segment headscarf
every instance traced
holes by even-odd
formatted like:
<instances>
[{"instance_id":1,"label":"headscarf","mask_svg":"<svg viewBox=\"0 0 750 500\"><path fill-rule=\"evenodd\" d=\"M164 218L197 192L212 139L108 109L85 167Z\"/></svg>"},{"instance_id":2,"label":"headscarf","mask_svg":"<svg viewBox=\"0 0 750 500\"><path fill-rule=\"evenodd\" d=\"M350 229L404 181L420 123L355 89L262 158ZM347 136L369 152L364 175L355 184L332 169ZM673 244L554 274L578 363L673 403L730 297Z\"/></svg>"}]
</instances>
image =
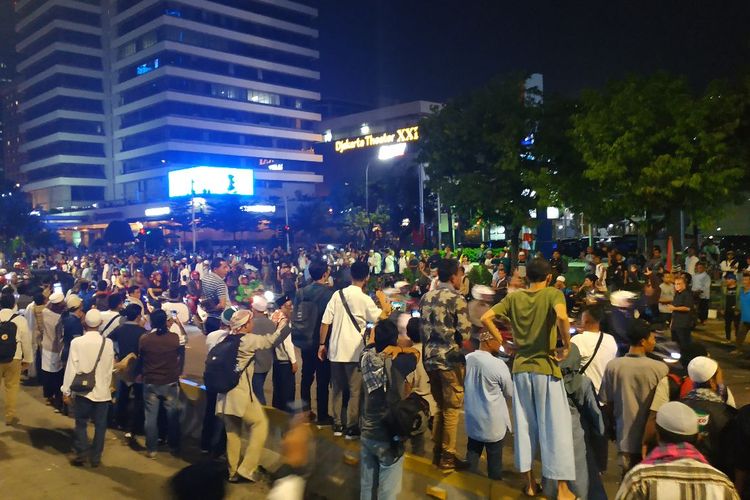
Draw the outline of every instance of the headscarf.
<instances>
[{"instance_id":1,"label":"headscarf","mask_svg":"<svg viewBox=\"0 0 750 500\"><path fill-rule=\"evenodd\" d=\"M563 376L563 380L567 394L572 395L576 393L581 387L583 375L579 373L581 362L580 352L575 344L571 344L567 358L560 363L560 368Z\"/></svg>"}]
</instances>

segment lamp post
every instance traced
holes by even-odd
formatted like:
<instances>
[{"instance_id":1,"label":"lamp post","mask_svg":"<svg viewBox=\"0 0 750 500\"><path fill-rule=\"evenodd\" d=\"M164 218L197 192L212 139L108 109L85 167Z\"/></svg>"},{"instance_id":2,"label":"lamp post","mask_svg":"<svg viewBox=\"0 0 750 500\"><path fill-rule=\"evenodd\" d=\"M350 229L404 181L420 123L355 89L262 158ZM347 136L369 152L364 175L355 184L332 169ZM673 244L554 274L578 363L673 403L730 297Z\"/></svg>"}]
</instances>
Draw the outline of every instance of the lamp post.
<instances>
[{"instance_id":1,"label":"lamp post","mask_svg":"<svg viewBox=\"0 0 750 500\"><path fill-rule=\"evenodd\" d=\"M366 165L365 174L365 208L366 216L369 216L369 169L371 165L371 161L368 161Z\"/></svg>"},{"instance_id":2,"label":"lamp post","mask_svg":"<svg viewBox=\"0 0 750 500\"><path fill-rule=\"evenodd\" d=\"M192 251L194 255L196 252L196 232L195 209L195 197L194 182L194 178L191 182L191 215L192 237Z\"/></svg>"}]
</instances>

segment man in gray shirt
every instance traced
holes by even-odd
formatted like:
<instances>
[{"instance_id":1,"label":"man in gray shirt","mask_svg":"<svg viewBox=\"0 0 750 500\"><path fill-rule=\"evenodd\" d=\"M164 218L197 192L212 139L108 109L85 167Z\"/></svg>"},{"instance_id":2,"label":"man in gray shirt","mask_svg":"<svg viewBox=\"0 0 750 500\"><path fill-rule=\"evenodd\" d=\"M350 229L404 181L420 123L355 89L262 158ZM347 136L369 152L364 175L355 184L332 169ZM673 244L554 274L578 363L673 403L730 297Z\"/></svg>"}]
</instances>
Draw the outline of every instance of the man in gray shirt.
<instances>
[{"instance_id":1,"label":"man in gray shirt","mask_svg":"<svg viewBox=\"0 0 750 500\"><path fill-rule=\"evenodd\" d=\"M607 421L616 423L616 439L623 475L640 462L642 457L642 441L651 403L659 381L668 374L668 367L662 362L648 358L647 354L653 351L655 344L655 338L647 323L641 320L634 320L631 324L628 334L630 345L629 351L624 357L611 360L606 366L598 398L604 405L604 414L609 417Z\"/></svg>"},{"instance_id":2,"label":"man in gray shirt","mask_svg":"<svg viewBox=\"0 0 750 500\"><path fill-rule=\"evenodd\" d=\"M257 350L255 356L252 384L253 392L262 405L266 405L266 399L264 391L264 387L265 381L273 363L273 350L269 349ZM275 332L277 326L266 316L267 306L267 301L263 296L257 295L252 297L253 321L253 334L258 335L269 335Z\"/></svg>"}]
</instances>

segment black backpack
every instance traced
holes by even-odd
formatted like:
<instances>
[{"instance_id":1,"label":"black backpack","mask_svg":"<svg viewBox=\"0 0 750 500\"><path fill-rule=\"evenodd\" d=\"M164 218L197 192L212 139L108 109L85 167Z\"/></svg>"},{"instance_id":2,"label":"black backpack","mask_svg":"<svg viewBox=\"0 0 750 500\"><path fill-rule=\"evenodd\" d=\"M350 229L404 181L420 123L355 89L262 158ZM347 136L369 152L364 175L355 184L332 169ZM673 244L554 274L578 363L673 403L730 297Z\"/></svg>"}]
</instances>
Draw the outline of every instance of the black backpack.
<instances>
[{"instance_id":1,"label":"black backpack","mask_svg":"<svg viewBox=\"0 0 750 500\"><path fill-rule=\"evenodd\" d=\"M227 335L227 337L211 349L207 356L204 373L204 384L207 391L212 392L226 394L238 385L241 375L248 367L253 358L250 359L244 367L240 368L238 364L237 359L240 344L243 336L241 335Z\"/></svg>"},{"instance_id":2,"label":"black backpack","mask_svg":"<svg viewBox=\"0 0 750 500\"><path fill-rule=\"evenodd\" d=\"M293 344L301 349L308 349L314 345L315 331L319 312L317 303L311 300L305 300L305 291L310 289L306 287L299 291L299 301L295 306L293 311L291 320L292 340Z\"/></svg>"},{"instance_id":3,"label":"black backpack","mask_svg":"<svg viewBox=\"0 0 750 500\"><path fill-rule=\"evenodd\" d=\"M0 363L7 363L12 361L15 356L17 348L17 326L13 321L14 318L18 316L18 314L13 314L8 320L0 323Z\"/></svg>"},{"instance_id":4,"label":"black backpack","mask_svg":"<svg viewBox=\"0 0 750 500\"><path fill-rule=\"evenodd\" d=\"M383 422L393 441L405 441L412 437L423 433L427 430L430 414L430 410L429 403L421 396L412 391L407 397L389 405L389 408L384 417ZM391 360L387 358L385 368L389 386L391 381Z\"/></svg>"}]
</instances>

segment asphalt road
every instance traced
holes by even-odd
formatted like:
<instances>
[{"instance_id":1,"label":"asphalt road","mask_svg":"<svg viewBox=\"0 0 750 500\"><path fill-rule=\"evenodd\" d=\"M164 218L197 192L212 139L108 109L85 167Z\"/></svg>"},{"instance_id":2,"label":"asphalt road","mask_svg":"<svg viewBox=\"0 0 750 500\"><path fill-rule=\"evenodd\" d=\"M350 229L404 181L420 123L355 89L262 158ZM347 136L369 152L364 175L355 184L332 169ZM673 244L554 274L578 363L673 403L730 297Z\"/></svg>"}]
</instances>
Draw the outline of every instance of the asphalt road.
<instances>
[{"instance_id":1,"label":"asphalt road","mask_svg":"<svg viewBox=\"0 0 750 500\"><path fill-rule=\"evenodd\" d=\"M738 408L750 402L750 358L737 358L727 353L735 347L724 342L723 321L717 320L709 320L706 325L697 329L693 335L694 341L699 341L705 343L712 357L718 361L724 372L725 381L734 394ZM197 381L201 381L206 352L204 337L196 328L191 327L189 332L188 353L186 360L185 373L188 378ZM613 498L619 484L619 467L616 460L616 449L612 442L609 447L609 465L608 470L604 477L605 487L609 496ZM521 479L513 470L512 439L508 439L505 446L503 463L504 467L508 472L505 476L507 481L521 485ZM459 424L459 454L463 455L467 441L462 412ZM271 400L271 376L266 379L265 389L267 396L267 400ZM431 453L431 444L428 438L426 452L429 457ZM300 372L297 372L297 397L299 389ZM316 411L314 401L312 410ZM314 387L311 394L315 394ZM747 351L750 352L750 344Z\"/></svg>"}]
</instances>

